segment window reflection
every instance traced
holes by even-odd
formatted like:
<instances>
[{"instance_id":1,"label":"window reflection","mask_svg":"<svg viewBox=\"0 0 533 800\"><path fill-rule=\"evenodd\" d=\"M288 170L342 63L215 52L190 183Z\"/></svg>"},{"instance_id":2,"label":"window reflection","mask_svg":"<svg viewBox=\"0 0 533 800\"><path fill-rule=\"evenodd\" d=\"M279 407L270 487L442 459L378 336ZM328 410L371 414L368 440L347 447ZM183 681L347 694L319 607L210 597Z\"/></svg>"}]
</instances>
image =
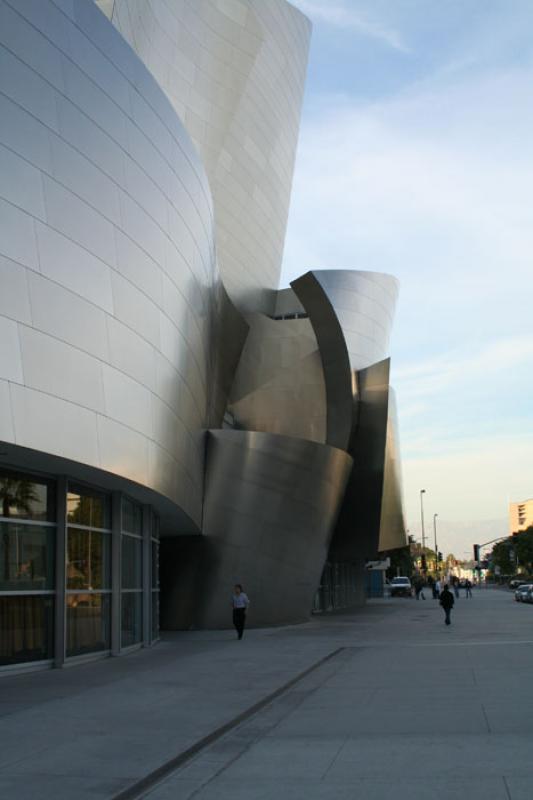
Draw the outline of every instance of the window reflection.
<instances>
[{"instance_id":1,"label":"window reflection","mask_svg":"<svg viewBox=\"0 0 533 800\"><path fill-rule=\"evenodd\" d=\"M126 535L122 535L122 589L142 589L142 540Z\"/></svg>"},{"instance_id":2,"label":"window reflection","mask_svg":"<svg viewBox=\"0 0 533 800\"><path fill-rule=\"evenodd\" d=\"M132 534L141 535L142 529L142 507L125 497L122 502L122 529L127 532Z\"/></svg>"},{"instance_id":3,"label":"window reflection","mask_svg":"<svg viewBox=\"0 0 533 800\"><path fill-rule=\"evenodd\" d=\"M152 558L151 565L151 588L155 589L159 587L159 542L152 540L151 547Z\"/></svg>"},{"instance_id":4,"label":"window reflection","mask_svg":"<svg viewBox=\"0 0 533 800\"><path fill-rule=\"evenodd\" d=\"M121 641L122 647L127 647L134 644L140 643L142 639L142 592L127 592L122 594L121 609L122 624Z\"/></svg>"},{"instance_id":5,"label":"window reflection","mask_svg":"<svg viewBox=\"0 0 533 800\"><path fill-rule=\"evenodd\" d=\"M97 593L83 594L67 594L67 635L66 652L67 656L75 656L110 649L110 594L101 594Z\"/></svg>"},{"instance_id":6,"label":"window reflection","mask_svg":"<svg viewBox=\"0 0 533 800\"><path fill-rule=\"evenodd\" d=\"M151 594L152 601L151 616L152 640L158 639L159 635L159 592L154 590Z\"/></svg>"},{"instance_id":7,"label":"window reflection","mask_svg":"<svg viewBox=\"0 0 533 800\"><path fill-rule=\"evenodd\" d=\"M67 542L67 563L66 568L68 589L84 589L89 590L109 588L111 579L110 562L111 542L110 535L105 533L69 528Z\"/></svg>"},{"instance_id":8,"label":"window reflection","mask_svg":"<svg viewBox=\"0 0 533 800\"><path fill-rule=\"evenodd\" d=\"M54 589L55 527L30 526L14 523L0 523L0 591L47 590Z\"/></svg>"},{"instance_id":9,"label":"window reflection","mask_svg":"<svg viewBox=\"0 0 533 800\"><path fill-rule=\"evenodd\" d=\"M108 529L110 527L109 516L109 498L104 494L92 491L84 488L80 489L77 487L71 486L67 495L67 520L69 524L82 525L88 527Z\"/></svg>"},{"instance_id":10,"label":"window reflection","mask_svg":"<svg viewBox=\"0 0 533 800\"><path fill-rule=\"evenodd\" d=\"M19 473L0 470L0 516L7 518L22 519L41 521L55 521L55 488L53 482L46 481Z\"/></svg>"}]
</instances>

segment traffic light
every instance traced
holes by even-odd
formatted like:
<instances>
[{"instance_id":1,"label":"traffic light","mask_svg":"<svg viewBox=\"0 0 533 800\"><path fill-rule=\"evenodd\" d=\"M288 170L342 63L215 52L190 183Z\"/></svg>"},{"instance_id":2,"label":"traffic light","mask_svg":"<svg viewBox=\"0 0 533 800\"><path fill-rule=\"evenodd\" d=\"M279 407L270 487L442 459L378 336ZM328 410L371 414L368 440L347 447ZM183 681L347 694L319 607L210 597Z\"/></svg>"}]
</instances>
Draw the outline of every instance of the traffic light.
<instances>
[{"instance_id":1,"label":"traffic light","mask_svg":"<svg viewBox=\"0 0 533 800\"><path fill-rule=\"evenodd\" d=\"M480 546L479 544L475 544L473 545L474 557L474 561L478 562L480 559Z\"/></svg>"},{"instance_id":2,"label":"traffic light","mask_svg":"<svg viewBox=\"0 0 533 800\"><path fill-rule=\"evenodd\" d=\"M443 557L442 552L439 551L437 554L438 561L439 563L443 561Z\"/></svg>"},{"instance_id":3,"label":"traffic light","mask_svg":"<svg viewBox=\"0 0 533 800\"><path fill-rule=\"evenodd\" d=\"M427 568L426 554L422 554L421 557L421 566L422 570L426 570Z\"/></svg>"}]
</instances>

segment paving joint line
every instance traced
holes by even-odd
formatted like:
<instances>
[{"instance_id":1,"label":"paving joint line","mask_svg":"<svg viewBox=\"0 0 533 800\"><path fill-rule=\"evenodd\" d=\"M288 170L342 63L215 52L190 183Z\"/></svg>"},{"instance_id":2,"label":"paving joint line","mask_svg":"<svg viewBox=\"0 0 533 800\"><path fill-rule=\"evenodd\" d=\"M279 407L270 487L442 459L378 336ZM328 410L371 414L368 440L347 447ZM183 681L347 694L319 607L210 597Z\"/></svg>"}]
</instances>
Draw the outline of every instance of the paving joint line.
<instances>
[{"instance_id":1,"label":"paving joint line","mask_svg":"<svg viewBox=\"0 0 533 800\"><path fill-rule=\"evenodd\" d=\"M262 699L240 713L226 723L200 739L188 748L167 761L141 779L112 797L111 800L140 800L159 783L227 733L252 717L268 705L316 670L337 656L347 648L339 647L323 657Z\"/></svg>"}]
</instances>

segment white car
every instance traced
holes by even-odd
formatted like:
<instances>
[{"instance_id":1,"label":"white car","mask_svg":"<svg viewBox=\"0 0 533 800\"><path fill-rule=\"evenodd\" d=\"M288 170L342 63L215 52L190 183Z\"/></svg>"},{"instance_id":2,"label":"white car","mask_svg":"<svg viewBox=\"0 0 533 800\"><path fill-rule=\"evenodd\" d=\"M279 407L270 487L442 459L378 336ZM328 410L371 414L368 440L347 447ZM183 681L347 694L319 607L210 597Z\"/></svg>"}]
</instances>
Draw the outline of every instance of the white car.
<instances>
[{"instance_id":1,"label":"white car","mask_svg":"<svg viewBox=\"0 0 533 800\"><path fill-rule=\"evenodd\" d=\"M390 584L390 592L391 596L405 596L412 597L412 587L410 579L406 577L400 576L399 577L393 578Z\"/></svg>"}]
</instances>

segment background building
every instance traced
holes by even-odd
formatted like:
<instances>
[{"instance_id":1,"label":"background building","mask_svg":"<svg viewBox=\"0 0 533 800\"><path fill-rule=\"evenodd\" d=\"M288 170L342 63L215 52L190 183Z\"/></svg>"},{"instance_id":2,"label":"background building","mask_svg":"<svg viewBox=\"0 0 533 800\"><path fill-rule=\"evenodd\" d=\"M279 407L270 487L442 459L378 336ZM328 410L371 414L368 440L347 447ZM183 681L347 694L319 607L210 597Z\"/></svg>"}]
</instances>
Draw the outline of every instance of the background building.
<instances>
[{"instance_id":1,"label":"background building","mask_svg":"<svg viewBox=\"0 0 533 800\"><path fill-rule=\"evenodd\" d=\"M522 531L533 525L533 499L529 499L522 501L509 504L509 536L516 532Z\"/></svg>"},{"instance_id":2,"label":"background building","mask_svg":"<svg viewBox=\"0 0 533 800\"><path fill-rule=\"evenodd\" d=\"M0 1L0 665L47 664L120 652L156 641L160 616L165 627L228 626L227 595L233 582L243 582L253 599L252 623L269 624L306 619L326 562L352 583L370 557L405 543L393 396L389 388L388 342L398 285L391 276L341 270L307 272L287 290L277 292L310 33L308 20L284 0L158 0L105 2L50 0L30 4Z\"/></svg>"}]
</instances>

